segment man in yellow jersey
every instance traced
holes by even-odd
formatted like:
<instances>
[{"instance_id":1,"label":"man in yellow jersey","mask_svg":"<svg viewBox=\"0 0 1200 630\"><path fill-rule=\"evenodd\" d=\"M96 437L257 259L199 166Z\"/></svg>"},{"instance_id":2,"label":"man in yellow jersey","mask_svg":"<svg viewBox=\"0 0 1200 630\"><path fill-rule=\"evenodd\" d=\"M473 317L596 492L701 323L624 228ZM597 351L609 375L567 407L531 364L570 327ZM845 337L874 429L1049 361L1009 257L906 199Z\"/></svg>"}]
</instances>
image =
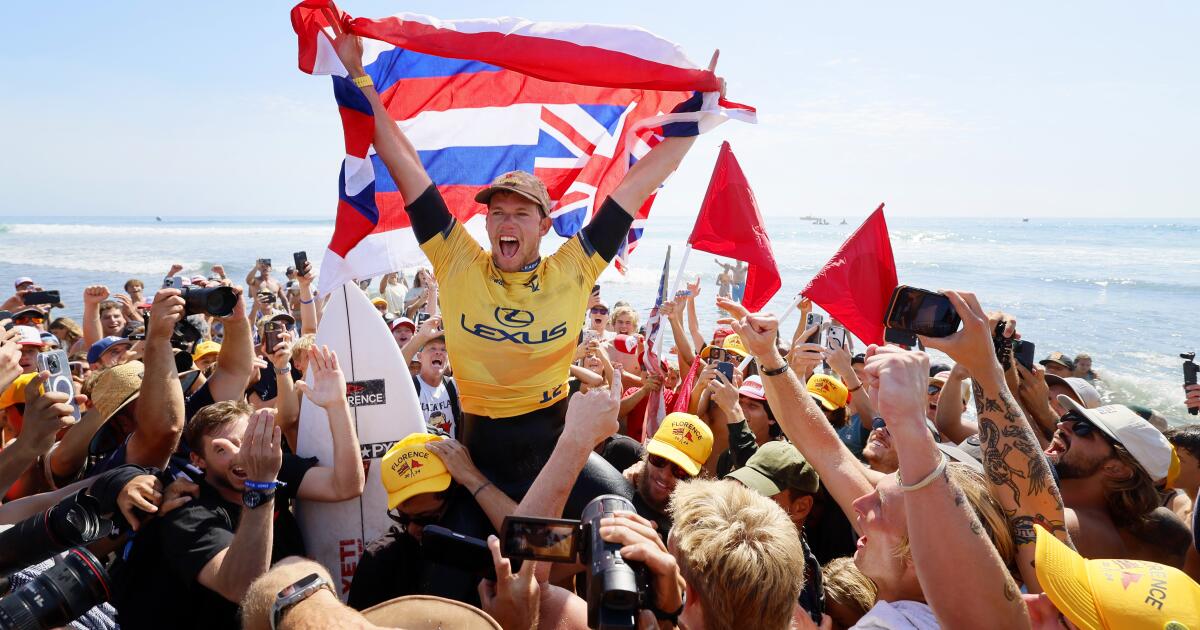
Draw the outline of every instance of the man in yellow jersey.
<instances>
[{"instance_id":1,"label":"man in yellow jersey","mask_svg":"<svg viewBox=\"0 0 1200 630\"><path fill-rule=\"evenodd\" d=\"M464 419L462 436L477 466L517 500L548 458L561 432L568 394L567 377L589 295L595 279L615 256L639 208L677 166L692 145L695 137L668 137L634 165L587 226L546 259L539 256L540 239L551 229L549 196L543 183L531 174L519 171L502 174L474 198L487 206L486 225L491 250L486 252L451 214L415 150L388 113L362 67L362 42L335 26L334 46L346 69L372 106L375 123L374 147L402 194L415 236L432 263L438 283L448 353L455 372ZM587 479L595 474L591 461L582 476ZM573 512L576 492L566 511Z\"/></svg>"}]
</instances>

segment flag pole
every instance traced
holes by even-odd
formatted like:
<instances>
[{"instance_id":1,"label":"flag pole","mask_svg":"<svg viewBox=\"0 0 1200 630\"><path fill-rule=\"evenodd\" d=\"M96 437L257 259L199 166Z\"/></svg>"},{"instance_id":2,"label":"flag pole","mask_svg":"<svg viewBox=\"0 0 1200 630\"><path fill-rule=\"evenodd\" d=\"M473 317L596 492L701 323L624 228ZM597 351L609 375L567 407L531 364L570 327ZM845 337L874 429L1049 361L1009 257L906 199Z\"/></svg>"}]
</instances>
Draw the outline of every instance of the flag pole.
<instances>
[{"instance_id":1,"label":"flag pole","mask_svg":"<svg viewBox=\"0 0 1200 630\"><path fill-rule=\"evenodd\" d=\"M660 344L663 333L665 327L663 323L660 310L659 319L659 327L655 334L652 347L658 349L657 351L660 357L663 356L659 344ZM666 296L663 303L673 298L674 292ZM668 244L667 259L669 262L671 248ZM687 251L691 250L689 245L686 251L685 249L684 261L686 264ZM659 307L661 310L661 305Z\"/></svg>"},{"instance_id":2,"label":"flag pole","mask_svg":"<svg viewBox=\"0 0 1200 630\"><path fill-rule=\"evenodd\" d=\"M797 309L803 298L803 294L797 294L796 297L787 309L783 312L779 318L779 326L782 328L783 323L787 321L790 317ZM752 359L752 357L748 356L738 366L739 370L745 370Z\"/></svg>"},{"instance_id":3,"label":"flag pole","mask_svg":"<svg viewBox=\"0 0 1200 630\"><path fill-rule=\"evenodd\" d=\"M668 296L669 299L673 299L678 292L683 281L683 274L687 264L689 255L692 250L690 243L686 245L677 273L675 281L672 290Z\"/></svg>"}]
</instances>

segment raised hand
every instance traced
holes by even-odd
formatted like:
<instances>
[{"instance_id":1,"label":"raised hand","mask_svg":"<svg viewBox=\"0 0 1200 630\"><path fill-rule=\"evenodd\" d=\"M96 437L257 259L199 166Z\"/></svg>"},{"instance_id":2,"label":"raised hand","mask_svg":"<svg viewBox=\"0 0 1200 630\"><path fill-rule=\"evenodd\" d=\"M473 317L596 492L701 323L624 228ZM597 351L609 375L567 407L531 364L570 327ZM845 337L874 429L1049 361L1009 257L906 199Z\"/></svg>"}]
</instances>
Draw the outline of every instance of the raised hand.
<instances>
[{"instance_id":1,"label":"raised hand","mask_svg":"<svg viewBox=\"0 0 1200 630\"><path fill-rule=\"evenodd\" d=\"M539 563L531 560L524 561L520 571L514 574L509 560L501 555L499 539L493 535L488 537L487 543L492 555L496 574L496 581L484 579L477 586L482 609L507 630L535 630L538 626L540 603L540 584L534 575Z\"/></svg>"},{"instance_id":2,"label":"raised hand","mask_svg":"<svg viewBox=\"0 0 1200 630\"><path fill-rule=\"evenodd\" d=\"M236 458L246 472L248 480L263 483L275 481L281 466L282 459L281 440L281 428L275 425L274 409L262 409L257 411L250 417L240 450Z\"/></svg>"},{"instance_id":3,"label":"raised hand","mask_svg":"<svg viewBox=\"0 0 1200 630\"><path fill-rule=\"evenodd\" d=\"M426 444L427 449L439 457L454 480L471 491L476 490L480 484L485 482L483 475L474 464L466 447L459 441L452 439L435 439Z\"/></svg>"},{"instance_id":4,"label":"raised hand","mask_svg":"<svg viewBox=\"0 0 1200 630\"><path fill-rule=\"evenodd\" d=\"M346 404L346 383L344 375L338 364L337 355L326 346L313 348L309 355L309 365L312 371L312 386L302 380L295 383L296 388L301 391L315 404L326 409L341 404Z\"/></svg>"},{"instance_id":5,"label":"raised hand","mask_svg":"<svg viewBox=\"0 0 1200 630\"><path fill-rule=\"evenodd\" d=\"M293 335L289 332L285 331L280 334L280 340L274 349L270 349L270 361L276 370L282 370L288 367L292 352L293 342Z\"/></svg>"},{"instance_id":6,"label":"raised hand","mask_svg":"<svg viewBox=\"0 0 1200 630\"><path fill-rule=\"evenodd\" d=\"M148 328L147 340L170 341L176 324L186 315L185 310L186 303L178 289L160 289L154 297L147 324Z\"/></svg>"},{"instance_id":7,"label":"raised hand","mask_svg":"<svg viewBox=\"0 0 1200 630\"><path fill-rule=\"evenodd\" d=\"M822 350L822 354L825 360L832 369L844 380L848 379L853 372L852 363L852 358L848 348L844 347L839 347L835 349L826 348Z\"/></svg>"},{"instance_id":8,"label":"raised hand","mask_svg":"<svg viewBox=\"0 0 1200 630\"><path fill-rule=\"evenodd\" d=\"M581 449L590 450L605 439L619 431L618 414L623 390L621 372L615 369L609 388L598 387L589 389L587 393L577 393L570 397L565 417L565 426L559 442L572 444Z\"/></svg>"},{"instance_id":9,"label":"raised hand","mask_svg":"<svg viewBox=\"0 0 1200 630\"><path fill-rule=\"evenodd\" d=\"M178 263L171 264L170 270L167 275L168 277L172 277L176 275L184 269L183 265Z\"/></svg>"},{"instance_id":10,"label":"raised hand","mask_svg":"<svg viewBox=\"0 0 1200 630\"><path fill-rule=\"evenodd\" d=\"M211 272L221 278L226 278L226 273L222 264L213 264L211 267Z\"/></svg>"},{"instance_id":11,"label":"raised hand","mask_svg":"<svg viewBox=\"0 0 1200 630\"><path fill-rule=\"evenodd\" d=\"M334 33L330 39L340 60L352 77L356 77L365 75L362 64L363 48L361 40L358 36L346 32L342 14L330 7L322 10Z\"/></svg>"},{"instance_id":12,"label":"raised hand","mask_svg":"<svg viewBox=\"0 0 1200 630\"><path fill-rule=\"evenodd\" d=\"M694 282L690 282L686 285L687 291L691 294L688 296L691 300L699 297L701 290L701 276L697 274Z\"/></svg>"},{"instance_id":13,"label":"raised hand","mask_svg":"<svg viewBox=\"0 0 1200 630\"><path fill-rule=\"evenodd\" d=\"M922 352L905 350L892 346L871 346L866 354L865 375L868 382L875 387L879 395L875 398L879 414L887 419L889 431L908 430L912 432L929 434L925 424L929 367L928 355Z\"/></svg>"},{"instance_id":14,"label":"raised hand","mask_svg":"<svg viewBox=\"0 0 1200 630\"><path fill-rule=\"evenodd\" d=\"M77 404L82 405L88 399L84 396L73 396L64 392L48 391L42 392L43 385L51 376L47 370L36 375L25 387L26 401L23 428L17 439L26 444L39 453L47 453L53 445L60 430L75 424L74 407L71 403L73 398Z\"/></svg>"},{"instance_id":15,"label":"raised hand","mask_svg":"<svg viewBox=\"0 0 1200 630\"><path fill-rule=\"evenodd\" d=\"M85 306L92 305L96 305L106 300L109 296L109 291L107 287L100 285L93 285L85 288L83 297Z\"/></svg>"},{"instance_id":16,"label":"raised hand","mask_svg":"<svg viewBox=\"0 0 1200 630\"><path fill-rule=\"evenodd\" d=\"M20 362L22 351L19 344L20 336L19 331L9 328L3 328L11 325L11 319L0 320L0 391L6 390L11 383L23 372Z\"/></svg>"},{"instance_id":17,"label":"raised hand","mask_svg":"<svg viewBox=\"0 0 1200 630\"><path fill-rule=\"evenodd\" d=\"M731 383L726 380L724 374L716 371L715 376L706 386L706 390L709 394L710 400L714 401L727 414L735 414L735 409L740 410L738 389Z\"/></svg>"},{"instance_id":18,"label":"raised hand","mask_svg":"<svg viewBox=\"0 0 1200 630\"><path fill-rule=\"evenodd\" d=\"M655 607L664 611L675 611L682 607L686 584L680 573L676 560L668 550L652 523L639 515L628 512L619 512L601 519L600 535L605 541L623 545L620 551L622 558L642 563L650 572L652 576Z\"/></svg>"}]
</instances>

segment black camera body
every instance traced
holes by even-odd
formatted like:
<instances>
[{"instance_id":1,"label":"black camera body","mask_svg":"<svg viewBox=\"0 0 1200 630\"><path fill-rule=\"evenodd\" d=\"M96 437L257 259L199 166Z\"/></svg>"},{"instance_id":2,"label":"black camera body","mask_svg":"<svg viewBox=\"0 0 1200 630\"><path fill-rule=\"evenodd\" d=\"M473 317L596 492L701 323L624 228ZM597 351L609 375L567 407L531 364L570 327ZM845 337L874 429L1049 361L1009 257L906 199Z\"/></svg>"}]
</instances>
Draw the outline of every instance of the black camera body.
<instances>
[{"instance_id":1,"label":"black camera body","mask_svg":"<svg viewBox=\"0 0 1200 630\"><path fill-rule=\"evenodd\" d=\"M1184 359L1183 369L1184 373L1184 386L1197 384L1200 373L1200 366L1194 361L1196 352L1180 353L1180 358ZM1188 407L1188 412L1191 416L1200 414L1200 407Z\"/></svg>"},{"instance_id":2,"label":"black camera body","mask_svg":"<svg viewBox=\"0 0 1200 630\"><path fill-rule=\"evenodd\" d=\"M634 506L627 498L617 495L601 495L585 505L580 520L509 516L504 520L501 533L502 556L513 558L584 564L587 570L588 628L607 630L636 628L638 611L648 606L653 597L649 572L641 563L625 561L620 554L621 544L604 541L600 533L600 520L621 511L634 512Z\"/></svg>"}]
</instances>

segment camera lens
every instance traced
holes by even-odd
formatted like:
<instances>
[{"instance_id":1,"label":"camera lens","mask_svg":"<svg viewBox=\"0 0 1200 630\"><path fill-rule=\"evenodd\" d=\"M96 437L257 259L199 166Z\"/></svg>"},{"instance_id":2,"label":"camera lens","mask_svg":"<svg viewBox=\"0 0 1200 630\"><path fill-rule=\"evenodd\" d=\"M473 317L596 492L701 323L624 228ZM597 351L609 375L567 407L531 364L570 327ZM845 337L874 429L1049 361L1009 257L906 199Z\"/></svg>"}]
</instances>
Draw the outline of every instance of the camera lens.
<instances>
[{"instance_id":1,"label":"camera lens","mask_svg":"<svg viewBox=\"0 0 1200 630\"><path fill-rule=\"evenodd\" d=\"M0 600L0 627L18 629L38 629L64 626L98 604L108 600L110 595L108 575L96 557L84 548L80 547L72 550L52 567L27 584Z\"/></svg>"},{"instance_id":2,"label":"camera lens","mask_svg":"<svg viewBox=\"0 0 1200 630\"><path fill-rule=\"evenodd\" d=\"M185 310L189 314L207 314L221 317L225 317L231 314L238 298L231 287L221 287L203 288L185 287L183 294L186 304Z\"/></svg>"}]
</instances>

